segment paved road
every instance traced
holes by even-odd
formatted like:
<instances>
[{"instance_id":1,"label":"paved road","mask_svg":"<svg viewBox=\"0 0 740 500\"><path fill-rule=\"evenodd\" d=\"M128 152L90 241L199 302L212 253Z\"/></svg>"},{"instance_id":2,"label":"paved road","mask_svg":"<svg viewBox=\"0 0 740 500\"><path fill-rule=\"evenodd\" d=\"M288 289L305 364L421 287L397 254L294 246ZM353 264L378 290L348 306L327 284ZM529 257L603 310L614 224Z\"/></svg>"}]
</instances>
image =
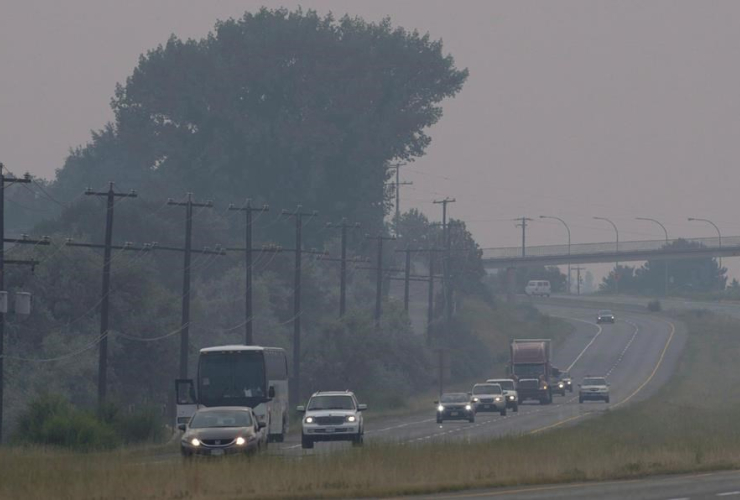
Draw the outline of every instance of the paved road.
<instances>
[{"instance_id":1,"label":"paved road","mask_svg":"<svg viewBox=\"0 0 740 500\"><path fill-rule=\"evenodd\" d=\"M652 392L669 378L685 340L684 332L666 320L654 316L626 313L618 318L617 324L599 326L594 323L596 308L592 310L542 305L543 311L565 318L573 324L575 331L554 353L554 365L569 369L576 382L588 375L606 375L611 383L611 403L594 402L578 403L577 391L564 397L555 396L553 405L540 405L531 401L521 405L518 414L510 411L505 418L495 414L478 413L475 423L453 421L436 424L432 401L427 412L392 418L372 419L372 408L368 411L366 423L366 441L389 441L410 444L453 439L467 439L542 431L559 426L573 424L586 417L598 416L609 408L613 408L648 397ZM317 443L314 450L301 450L300 436L292 435L286 442L270 448L275 452L291 455L322 453L348 446L348 443Z\"/></svg>"},{"instance_id":2,"label":"paved road","mask_svg":"<svg viewBox=\"0 0 740 500\"><path fill-rule=\"evenodd\" d=\"M535 486L485 490L417 497L437 500L474 499L558 500L582 500L598 498L600 500L702 500L706 499L719 500L740 498L740 471L732 471L704 474L672 476L665 476L639 480Z\"/></svg>"}]
</instances>

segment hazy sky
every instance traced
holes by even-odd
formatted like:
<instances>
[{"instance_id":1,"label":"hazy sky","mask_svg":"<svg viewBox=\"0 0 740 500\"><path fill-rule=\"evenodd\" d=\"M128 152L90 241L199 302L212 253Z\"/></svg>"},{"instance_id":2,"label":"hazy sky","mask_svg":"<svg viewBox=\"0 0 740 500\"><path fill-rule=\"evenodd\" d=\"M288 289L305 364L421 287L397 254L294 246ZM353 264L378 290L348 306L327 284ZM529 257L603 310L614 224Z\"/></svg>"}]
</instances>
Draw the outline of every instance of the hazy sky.
<instances>
[{"instance_id":1,"label":"hazy sky","mask_svg":"<svg viewBox=\"0 0 740 500\"><path fill-rule=\"evenodd\" d=\"M189 0L0 0L0 159L10 170L52 177L70 148L86 143L92 131L113 118L109 105L115 84L130 75L141 53L165 41L173 33L182 38L205 36L219 18L237 17L262 5L311 8L377 20L388 14L396 25L425 32L444 40L444 50L454 55L458 67L468 67L470 78L457 98L445 102L443 120L430 131L433 141L427 155L406 169L403 176L415 184L402 190L402 207L417 206L436 220L440 207L429 204L434 197L456 196L449 213L465 220L483 246L516 246L521 236L509 219L520 216L557 215L570 222L574 242L613 240L612 226L592 219L594 215L609 217L620 227L620 240L663 238L659 227L633 219L639 215L663 220L672 236L715 236L712 226L685 221L688 216L713 219L726 235L740 234L740 219L735 219L740 183L740 170L735 166L740 158L740 2L618 1L441 1L419 0L313 1ZM561 225L536 221L528 231L528 244L564 243L565 233Z\"/></svg>"}]
</instances>

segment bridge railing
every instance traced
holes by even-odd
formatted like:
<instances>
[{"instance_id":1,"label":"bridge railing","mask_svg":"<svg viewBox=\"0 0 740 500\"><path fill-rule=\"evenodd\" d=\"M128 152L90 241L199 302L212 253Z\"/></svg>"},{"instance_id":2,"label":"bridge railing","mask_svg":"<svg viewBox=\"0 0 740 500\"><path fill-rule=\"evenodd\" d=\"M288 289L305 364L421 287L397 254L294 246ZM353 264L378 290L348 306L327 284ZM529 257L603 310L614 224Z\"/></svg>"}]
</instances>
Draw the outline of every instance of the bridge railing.
<instances>
[{"instance_id":1,"label":"bridge railing","mask_svg":"<svg viewBox=\"0 0 740 500\"><path fill-rule=\"evenodd\" d=\"M665 239L658 240L624 241L619 241L619 253L625 253L639 251L661 250L669 252L673 249L671 245L679 241L707 248L732 247L740 247L740 236L723 237L720 245L719 237L705 238L683 238L665 241ZM576 244L572 244L570 248L570 255L590 255L602 253L613 253L617 250L616 241L611 242ZM527 246L525 255L533 257L564 256L568 255L568 245L545 245L543 246ZM510 258L522 257L522 247L505 247L501 248L483 248L483 259ZM676 248L677 252L685 248Z\"/></svg>"}]
</instances>

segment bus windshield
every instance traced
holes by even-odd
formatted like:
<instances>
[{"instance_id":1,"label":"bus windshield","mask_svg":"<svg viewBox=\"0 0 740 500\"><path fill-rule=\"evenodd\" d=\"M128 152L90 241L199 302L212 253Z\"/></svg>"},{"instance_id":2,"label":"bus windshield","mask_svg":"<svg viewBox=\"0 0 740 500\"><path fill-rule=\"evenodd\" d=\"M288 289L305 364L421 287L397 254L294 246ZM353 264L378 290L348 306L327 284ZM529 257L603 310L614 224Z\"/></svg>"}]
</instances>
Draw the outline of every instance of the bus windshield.
<instances>
[{"instance_id":1,"label":"bus windshield","mask_svg":"<svg viewBox=\"0 0 740 500\"><path fill-rule=\"evenodd\" d=\"M248 406L253 407L261 403L267 392L266 387L264 358L261 352L239 351L235 352L213 352L201 354L199 368L199 398L202 405L209 406Z\"/></svg>"}]
</instances>

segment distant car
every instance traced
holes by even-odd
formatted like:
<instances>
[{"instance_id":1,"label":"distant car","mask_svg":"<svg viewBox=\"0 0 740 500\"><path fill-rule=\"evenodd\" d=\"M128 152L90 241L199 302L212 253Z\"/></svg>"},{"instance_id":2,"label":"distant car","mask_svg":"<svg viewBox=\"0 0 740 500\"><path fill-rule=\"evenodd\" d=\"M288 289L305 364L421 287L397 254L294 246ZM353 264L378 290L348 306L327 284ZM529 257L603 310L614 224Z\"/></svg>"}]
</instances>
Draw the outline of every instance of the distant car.
<instances>
[{"instance_id":1,"label":"distant car","mask_svg":"<svg viewBox=\"0 0 740 500\"><path fill-rule=\"evenodd\" d=\"M603 310L598 312L597 317L597 324L606 323L610 323L615 324L615 316L612 311L608 310Z\"/></svg>"},{"instance_id":2,"label":"distant car","mask_svg":"<svg viewBox=\"0 0 740 500\"><path fill-rule=\"evenodd\" d=\"M201 456L221 456L225 455L253 453L266 447L266 434L263 430L266 424L257 420L251 409L242 407L212 407L197 410L187 424L181 424L177 427L183 432L181 440L181 452L184 457Z\"/></svg>"},{"instance_id":3,"label":"distant car","mask_svg":"<svg viewBox=\"0 0 740 500\"><path fill-rule=\"evenodd\" d=\"M549 281L543 280L530 280L525 287L525 294L533 297L538 296L542 297L543 296L549 297L551 293L551 285Z\"/></svg>"},{"instance_id":4,"label":"distant car","mask_svg":"<svg viewBox=\"0 0 740 500\"><path fill-rule=\"evenodd\" d=\"M324 441L349 441L356 446L361 446L364 441L364 422L362 412L367 409L366 405L358 403L356 396L350 391L334 391L330 392L316 392L310 398L307 406L298 406L297 411L305 414L302 423L302 448L307 449L313 448L315 442Z\"/></svg>"},{"instance_id":5,"label":"distant car","mask_svg":"<svg viewBox=\"0 0 740 500\"><path fill-rule=\"evenodd\" d=\"M558 370L553 367L554 378L551 382L552 392L565 396L566 391L570 390L571 393L573 390L572 381L568 372Z\"/></svg>"},{"instance_id":6,"label":"distant car","mask_svg":"<svg viewBox=\"0 0 740 500\"><path fill-rule=\"evenodd\" d=\"M456 419L467 420L472 424L475 420L475 409L468 393L446 393L441 396L439 400L435 402L437 412L436 423L443 423L444 420L452 420Z\"/></svg>"},{"instance_id":7,"label":"distant car","mask_svg":"<svg viewBox=\"0 0 740 500\"><path fill-rule=\"evenodd\" d=\"M503 389L506 402L507 408L511 408L514 412L518 412L518 404L519 402L518 393L516 389L515 381L512 379L489 379L485 382L499 384Z\"/></svg>"},{"instance_id":8,"label":"distant car","mask_svg":"<svg viewBox=\"0 0 740 500\"><path fill-rule=\"evenodd\" d=\"M610 386L604 377L586 377L580 385L579 390L579 403L582 403L587 400L602 400L606 403L610 403L609 390Z\"/></svg>"},{"instance_id":9,"label":"distant car","mask_svg":"<svg viewBox=\"0 0 740 500\"><path fill-rule=\"evenodd\" d=\"M474 407L476 413L486 411L495 412L499 412L501 416L506 416L507 412L507 405L503 389L499 384L489 383L481 383L473 386L471 394Z\"/></svg>"},{"instance_id":10,"label":"distant car","mask_svg":"<svg viewBox=\"0 0 740 500\"><path fill-rule=\"evenodd\" d=\"M561 376L560 381L562 381L568 391L572 393L574 390L574 385L571 377L569 372L562 372Z\"/></svg>"}]
</instances>

